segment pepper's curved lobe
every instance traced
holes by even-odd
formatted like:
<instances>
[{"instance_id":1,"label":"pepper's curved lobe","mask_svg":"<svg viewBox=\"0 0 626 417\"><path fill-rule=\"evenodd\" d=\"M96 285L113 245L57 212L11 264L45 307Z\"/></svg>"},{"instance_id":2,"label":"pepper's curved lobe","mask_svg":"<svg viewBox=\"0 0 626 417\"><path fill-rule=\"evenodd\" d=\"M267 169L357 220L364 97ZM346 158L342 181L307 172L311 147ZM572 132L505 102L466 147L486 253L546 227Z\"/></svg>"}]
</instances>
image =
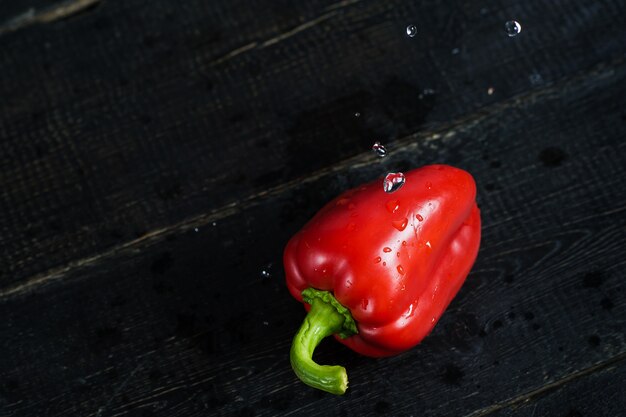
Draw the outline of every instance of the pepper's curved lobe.
<instances>
[{"instance_id":1,"label":"pepper's curved lobe","mask_svg":"<svg viewBox=\"0 0 626 417\"><path fill-rule=\"evenodd\" d=\"M292 295L302 302L302 291L308 288L327 291L343 306L347 308L356 323L358 333L339 341L357 352L369 356L389 356L413 347L430 332L464 281L476 258L480 242L480 214L475 202L476 186L471 175L460 169L444 165L430 165L405 173L406 181L403 187L391 194L386 194L378 181L345 192L324 206L288 243L283 254L287 285Z\"/></svg>"}]
</instances>

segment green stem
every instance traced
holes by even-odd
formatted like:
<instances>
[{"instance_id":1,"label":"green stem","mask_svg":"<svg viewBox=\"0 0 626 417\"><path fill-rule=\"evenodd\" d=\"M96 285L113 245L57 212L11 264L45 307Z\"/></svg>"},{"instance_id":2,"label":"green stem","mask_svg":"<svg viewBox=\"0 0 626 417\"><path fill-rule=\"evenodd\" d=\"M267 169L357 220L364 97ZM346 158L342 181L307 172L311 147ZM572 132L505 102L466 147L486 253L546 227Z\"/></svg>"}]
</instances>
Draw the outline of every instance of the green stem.
<instances>
[{"instance_id":1,"label":"green stem","mask_svg":"<svg viewBox=\"0 0 626 417\"><path fill-rule=\"evenodd\" d=\"M312 358L314 350L324 338L337 333L342 337L347 337L357 332L355 324L348 310L340 304L329 292L316 290L309 288L302 292L303 298L311 307L292 343L290 354L291 365L298 377L306 384L315 388L339 395L344 394L347 388L348 382L345 368L338 366L318 365Z\"/></svg>"}]
</instances>

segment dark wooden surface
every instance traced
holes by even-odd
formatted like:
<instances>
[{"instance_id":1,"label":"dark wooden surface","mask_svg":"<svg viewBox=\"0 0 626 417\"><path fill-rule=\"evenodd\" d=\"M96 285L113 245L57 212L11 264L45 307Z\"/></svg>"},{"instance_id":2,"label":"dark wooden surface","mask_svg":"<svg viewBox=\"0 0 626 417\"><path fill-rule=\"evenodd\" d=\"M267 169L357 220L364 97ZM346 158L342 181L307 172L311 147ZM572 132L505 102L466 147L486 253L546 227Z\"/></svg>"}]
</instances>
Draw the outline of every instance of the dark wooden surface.
<instances>
[{"instance_id":1,"label":"dark wooden surface","mask_svg":"<svg viewBox=\"0 0 626 417\"><path fill-rule=\"evenodd\" d=\"M555 2L369 1L250 2L241 0L199 1L9 1L0 4L0 312L0 416L392 415L397 416L624 416L626 408L626 273L626 34L623 23L626 7L622 1ZM400 356L377 360L361 357L330 340L319 348L318 360L347 367L351 386L344 398L318 392L301 385L288 365L289 344L305 313L284 287L281 257L283 245L324 203L348 187L382 177L387 172L436 162L461 166L476 177L483 220L483 245L468 281L433 332L421 345ZM508 38L502 26L514 17L524 28L518 37ZM388 145L389 157L379 161L369 150L376 139ZM417 25L417 37L405 36L407 24Z\"/></svg>"}]
</instances>

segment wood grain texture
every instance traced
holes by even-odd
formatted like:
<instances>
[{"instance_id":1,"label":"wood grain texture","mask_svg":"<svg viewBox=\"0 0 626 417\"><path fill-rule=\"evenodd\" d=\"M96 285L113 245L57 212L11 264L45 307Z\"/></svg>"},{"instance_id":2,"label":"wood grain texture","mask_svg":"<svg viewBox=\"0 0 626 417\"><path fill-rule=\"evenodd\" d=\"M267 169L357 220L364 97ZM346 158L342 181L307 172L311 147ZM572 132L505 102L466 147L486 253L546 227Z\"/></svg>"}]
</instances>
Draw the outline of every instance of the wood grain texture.
<instances>
[{"instance_id":1,"label":"wood grain texture","mask_svg":"<svg viewBox=\"0 0 626 417\"><path fill-rule=\"evenodd\" d=\"M367 151L373 140L384 139L392 148L414 133L453 130L456 123L519 95L541 89L623 59L622 2L566 3L510 2L488 7L464 2L334 1L252 3L240 1L175 3L137 1L105 2L79 16L42 25L32 25L0 36L0 96L0 264L0 285L4 291L57 276L85 263L152 238L155 232L230 209L283 183L301 180ZM506 38L501 25L513 14L524 20L524 32L518 38ZM418 25L421 34L412 40L403 35L407 22Z\"/></svg>"},{"instance_id":2,"label":"wood grain texture","mask_svg":"<svg viewBox=\"0 0 626 417\"><path fill-rule=\"evenodd\" d=\"M397 141L388 158L379 161L368 152L321 171L309 181L296 182L239 207L216 221L201 225L196 233L191 227L174 229L159 238L144 241L100 261L66 271L65 278L44 283L32 291L17 292L3 298L0 309L5 324L0 330L1 411L7 415L80 415L109 416L140 415L188 416L221 415L377 415L472 416L509 412L500 404L517 404L516 399L530 397L540 407L558 407L562 398L532 396L547 386L558 386L561 393L602 377L613 367L622 367L626 353L626 305L623 252L626 221L625 125L623 111L626 98L626 63L618 60L499 104L459 121L452 130L431 135L414 134ZM379 177L389 169L404 169L432 162L447 162L468 169L477 179L483 223L483 245L476 265L467 282L430 337L413 350L393 358L374 360L359 357L333 341L322 344L319 361L346 365L351 383L346 397L334 397L304 387L291 372L287 358L291 338L305 313L284 288L280 259L284 242L325 202L344 189ZM270 263L271 279L258 275ZM598 408L595 415L610 415L611 408ZM524 407L521 415L532 416L532 409ZM555 398L553 404L538 402L542 398Z\"/></svg>"},{"instance_id":3,"label":"wood grain texture","mask_svg":"<svg viewBox=\"0 0 626 417\"><path fill-rule=\"evenodd\" d=\"M611 366L607 369L600 372L595 372L591 374L564 386L551 387L545 391L537 394L538 398L523 403L510 406L494 414L495 417L526 416L532 417L539 416L553 416L576 417L602 415L611 416L621 416L626 408L626 397L623 383L626 378L626 365L622 362Z\"/></svg>"}]
</instances>

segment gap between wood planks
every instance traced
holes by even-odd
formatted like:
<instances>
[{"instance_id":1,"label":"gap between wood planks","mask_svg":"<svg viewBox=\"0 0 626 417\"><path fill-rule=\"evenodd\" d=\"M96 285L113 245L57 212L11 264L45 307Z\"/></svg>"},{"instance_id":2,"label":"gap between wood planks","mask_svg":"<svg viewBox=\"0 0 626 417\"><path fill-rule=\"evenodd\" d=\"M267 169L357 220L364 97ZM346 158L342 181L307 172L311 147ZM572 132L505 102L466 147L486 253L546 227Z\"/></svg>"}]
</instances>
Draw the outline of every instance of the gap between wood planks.
<instances>
[{"instance_id":1,"label":"gap between wood planks","mask_svg":"<svg viewBox=\"0 0 626 417\"><path fill-rule=\"evenodd\" d=\"M607 360L570 374L565 376L560 379L505 401L491 405L473 412L464 417L482 417L493 413L508 407L513 407L536 399L551 392L559 389L569 383L588 376L597 372L617 366L626 360L626 351Z\"/></svg>"},{"instance_id":2,"label":"gap between wood planks","mask_svg":"<svg viewBox=\"0 0 626 417\"><path fill-rule=\"evenodd\" d=\"M103 0L66 0L40 10L29 8L24 12L6 21L0 25L0 35L11 32L36 24L49 23L66 18L78 13L82 12L99 4Z\"/></svg>"},{"instance_id":3,"label":"gap between wood planks","mask_svg":"<svg viewBox=\"0 0 626 417\"><path fill-rule=\"evenodd\" d=\"M371 157L370 153L366 152L343 160L307 175L253 194L215 209L210 212L188 218L174 224L155 229L136 239L115 246L100 253L70 262L63 266L57 267L32 276L19 283L0 288L0 301L34 292L55 281L62 279L71 272L96 265L117 255L129 253L149 246L174 233L188 231L195 228L204 226L260 204L266 198L279 195L304 184L310 183L348 168L360 168L376 163ZM506 110L530 105L539 99L559 96L566 90L581 88L597 80L610 77L624 64L625 59L621 57L608 63L600 63L590 70L548 85L544 88L527 92L453 120L432 130L415 133L398 140L396 149L398 153L413 150L427 142L450 138L487 120L496 117Z\"/></svg>"}]
</instances>

